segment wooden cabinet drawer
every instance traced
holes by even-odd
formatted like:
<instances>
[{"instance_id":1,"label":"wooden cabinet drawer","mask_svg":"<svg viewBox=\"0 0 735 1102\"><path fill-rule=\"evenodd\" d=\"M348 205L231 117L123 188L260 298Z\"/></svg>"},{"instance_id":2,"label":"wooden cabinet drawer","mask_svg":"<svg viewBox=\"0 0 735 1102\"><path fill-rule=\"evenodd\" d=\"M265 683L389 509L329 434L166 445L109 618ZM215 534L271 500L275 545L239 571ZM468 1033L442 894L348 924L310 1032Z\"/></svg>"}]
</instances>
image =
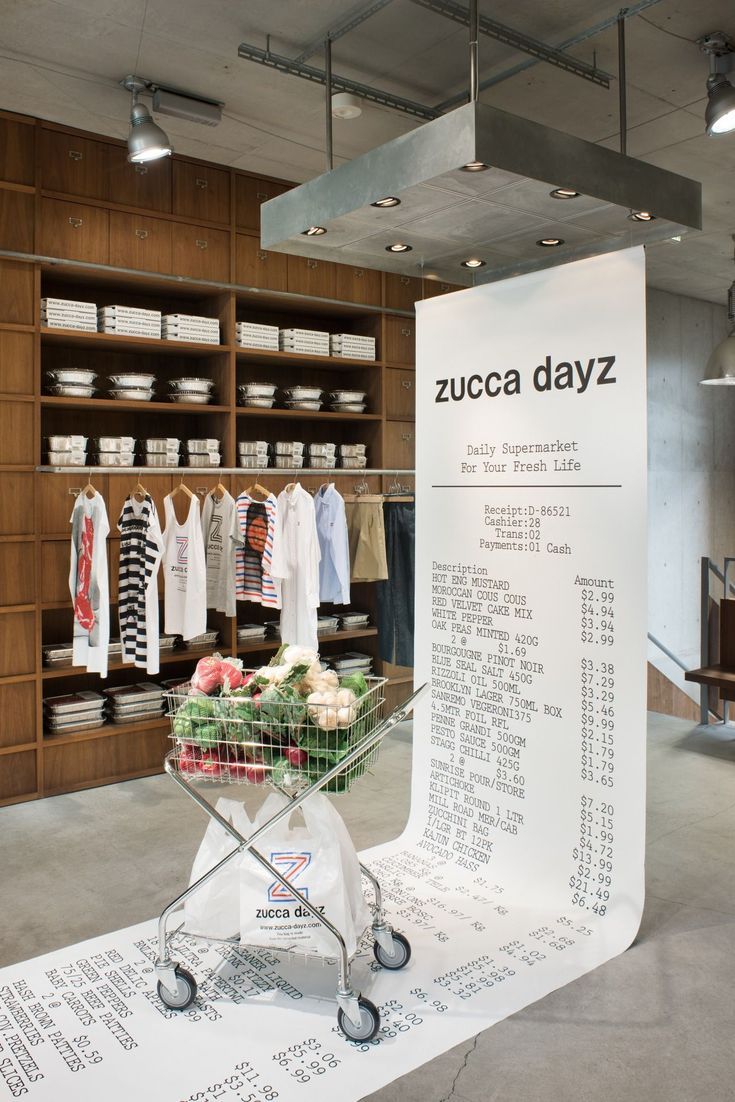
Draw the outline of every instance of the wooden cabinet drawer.
<instances>
[{"instance_id":1,"label":"wooden cabinet drawer","mask_svg":"<svg viewBox=\"0 0 735 1102\"><path fill-rule=\"evenodd\" d=\"M131 268L146 271L168 273L172 271L172 228L179 229L173 223L164 220L110 211L110 265Z\"/></svg>"},{"instance_id":2,"label":"wooden cabinet drawer","mask_svg":"<svg viewBox=\"0 0 735 1102\"><path fill-rule=\"evenodd\" d=\"M0 478L0 535L29 535L34 533L34 473L20 473L4 472Z\"/></svg>"},{"instance_id":3,"label":"wooden cabinet drawer","mask_svg":"<svg viewBox=\"0 0 735 1102\"><path fill-rule=\"evenodd\" d=\"M44 791L46 795L114 781L141 773L162 770L162 760L170 745L167 731L159 725L158 729L140 729L121 734L57 746L50 742L43 749Z\"/></svg>"},{"instance_id":4,"label":"wooden cabinet drawer","mask_svg":"<svg viewBox=\"0 0 735 1102\"><path fill-rule=\"evenodd\" d=\"M385 273L385 304L387 308L410 311L414 309L415 303L424 297L422 278L394 273Z\"/></svg>"},{"instance_id":5,"label":"wooden cabinet drawer","mask_svg":"<svg viewBox=\"0 0 735 1102\"><path fill-rule=\"evenodd\" d=\"M385 317L385 360L389 362L411 364L415 362L415 325L414 320L394 317Z\"/></svg>"},{"instance_id":6,"label":"wooden cabinet drawer","mask_svg":"<svg viewBox=\"0 0 735 1102\"><path fill-rule=\"evenodd\" d=\"M110 201L123 205L139 207L147 210L171 212L172 171L171 160L167 157L145 164L130 164L127 159L127 147L108 146L108 197Z\"/></svg>"},{"instance_id":7,"label":"wooden cabinet drawer","mask_svg":"<svg viewBox=\"0 0 735 1102\"><path fill-rule=\"evenodd\" d=\"M43 255L107 264L109 260L109 211L100 208L45 198L41 202L41 224L39 238L39 250Z\"/></svg>"},{"instance_id":8,"label":"wooden cabinet drawer","mask_svg":"<svg viewBox=\"0 0 735 1102\"><path fill-rule=\"evenodd\" d=\"M289 255L287 260L288 282L288 291L311 296L329 298L336 298L336 264L325 260Z\"/></svg>"},{"instance_id":9,"label":"wooden cabinet drawer","mask_svg":"<svg viewBox=\"0 0 735 1102\"><path fill-rule=\"evenodd\" d=\"M423 281L423 298L429 298L465 289L463 285L425 278Z\"/></svg>"},{"instance_id":10,"label":"wooden cabinet drawer","mask_svg":"<svg viewBox=\"0 0 735 1102\"><path fill-rule=\"evenodd\" d=\"M236 269L235 280L238 284L260 288L265 288L277 291L286 291L288 284L288 258L285 254L270 252L261 249L257 238L238 234L236 241Z\"/></svg>"},{"instance_id":11,"label":"wooden cabinet drawer","mask_svg":"<svg viewBox=\"0 0 735 1102\"><path fill-rule=\"evenodd\" d=\"M0 614L0 678L34 673L36 669L36 612L9 612Z\"/></svg>"},{"instance_id":12,"label":"wooden cabinet drawer","mask_svg":"<svg viewBox=\"0 0 735 1102\"><path fill-rule=\"evenodd\" d=\"M0 178L5 181L33 186L35 178L35 135L36 129L34 125L10 120L0 120Z\"/></svg>"},{"instance_id":13,"label":"wooden cabinet drawer","mask_svg":"<svg viewBox=\"0 0 735 1102\"><path fill-rule=\"evenodd\" d=\"M16 394L34 394L33 348L33 335L29 333L21 333L8 330L0 332L0 392Z\"/></svg>"},{"instance_id":14,"label":"wooden cabinet drawer","mask_svg":"<svg viewBox=\"0 0 735 1102\"><path fill-rule=\"evenodd\" d=\"M32 402L15 402L9 400L0 402L0 465L35 465L34 432L34 407Z\"/></svg>"},{"instance_id":15,"label":"wooden cabinet drawer","mask_svg":"<svg viewBox=\"0 0 735 1102\"><path fill-rule=\"evenodd\" d=\"M369 305L379 305L381 301L381 273L376 270L339 264L335 264L335 297L340 300Z\"/></svg>"},{"instance_id":16,"label":"wooden cabinet drawer","mask_svg":"<svg viewBox=\"0 0 735 1102\"><path fill-rule=\"evenodd\" d=\"M36 737L35 724L36 705L35 696L35 682L30 682L0 686L0 714L4 717L0 729L0 746L7 747L35 742ZM35 782L31 787L35 789Z\"/></svg>"},{"instance_id":17,"label":"wooden cabinet drawer","mask_svg":"<svg viewBox=\"0 0 735 1102\"><path fill-rule=\"evenodd\" d=\"M0 544L0 606L36 603L35 573L35 544L27 542L10 542Z\"/></svg>"},{"instance_id":18,"label":"wooden cabinet drawer","mask_svg":"<svg viewBox=\"0 0 735 1102\"><path fill-rule=\"evenodd\" d=\"M406 421L391 421L386 424L384 432L384 467L388 469L412 469L415 465L415 423Z\"/></svg>"},{"instance_id":19,"label":"wooden cabinet drawer","mask_svg":"<svg viewBox=\"0 0 735 1102\"><path fill-rule=\"evenodd\" d=\"M35 278L33 266L27 262L10 260L0 260L0 321L15 324L34 324L36 319L34 305L34 290Z\"/></svg>"},{"instance_id":20,"label":"wooden cabinet drawer","mask_svg":"<svg viewBox=\"0 0 735 1102\"><path fill-rule=\"evenodd\" d=\"M43 129L40 136L41 183L42 189L83 197L103 199L107 197L107 144L55 131Z\"/></svg>"},{"instance_id":21,"label":"wooden cabinet drawer","mask_svg":"<svg viewBox=\"0 0 735 1102\"><path fill-rule=\"evenodd\" d=\"M34 253L35 198L32 194L0 189L0 248L27 253Z\"/></svg>"},{"instance_id":22,"label":"wooden cabinet drawer","mask_svg":"<svg viewBox=\"0 0 735 1102\"><path fill-rule=\"evenodd\" d=\"M230 224L230 175L228 171L183 161L175 160L173 164L173 213L189 218Z\"/></svg>"},{"instance_id":23,"label":"wooden cabinet drawer","mask_svg":"<svg viewBox=\"0 0 735 1102\"><path fill-rule=\"evenodd\" d=\"M235 176L235 213L237 227L260 231L260 208L262 203L289 190L288 186L270 181L243 176Z\"/></svg>"},{"instance_id":24,"label":"wooden cabinet drawer","mask_svg":"<svg viewBox=\"0 0 735 1102\"><path fill-rule=\"evenodd\" d=\"M172 231L172 269L175 274L192 278L228 282L230 277L230 236L228 232L199 226L175 224Z\"/></svg>"},{"instance_id":25,"label":"wooden cabinet drawer","mask_svg":"<svg viewBox=\"0 0 735 1102\"><path fill-rule=\"evenodd\" d=\"M415 370L402 370L386 368L385 373L385 408L387 420L415 420Z\"/></svg>"},{"instance_id":26,"label":"wooden cabinet drawer","mask_svg":"<svg viewBox=\"0 0 735 1102\"><path fill-rule=\"evenodd\" d=\"M70 556L70 543L65 540L48 540L41 543L40 560L40 599L42 603L54 603L65 601L71 602L69 586Z\"/></svg>"},{"instance_id":27,"label":"wooden cabinet drawer","mask_svg":"<svg viewBox=\"0 0 735 1102\"><path fill-rule=\"evenodd\" d=\"M36 753L33 749L22 753L12 753L3 757L0 772L0 800L12 799L17 797L34 795L37 791L36 768ZM35 730L29 737L28 741L35 741Z\"/></svg>"}]
</instances>

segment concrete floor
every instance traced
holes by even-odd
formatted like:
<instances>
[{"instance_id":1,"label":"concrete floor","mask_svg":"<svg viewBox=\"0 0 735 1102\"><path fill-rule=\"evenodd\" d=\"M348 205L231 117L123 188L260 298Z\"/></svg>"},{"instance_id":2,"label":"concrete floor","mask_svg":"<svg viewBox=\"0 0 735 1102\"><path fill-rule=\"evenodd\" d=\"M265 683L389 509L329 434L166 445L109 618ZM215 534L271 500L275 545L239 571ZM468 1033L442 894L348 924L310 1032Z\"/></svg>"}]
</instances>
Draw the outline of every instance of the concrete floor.
<instances>
[{"instance_id":1,"label":"concrete floor","mask_svg":"<svg viewBox=\"0 0 735 1102\"><path fill-rule=\"evenodd\" d=\"M413 1072L371 1096L365 1102L626 1102L729 1102L735 1098L735 1059L733 1055L735 966L735 737L719 728L703 731L681 721L650 715L646 910L638 939L630 951L467 1042L431 1060ZM0 964L11 963L149 918L182 888L205 825L203 815L163 776L7 808L0 811L2 894L0 901ZM386 741L377 771L338 804L359 849L397 835L407 817L410 768L410 731L405 728Z\"/></svg>"}]
</instances>

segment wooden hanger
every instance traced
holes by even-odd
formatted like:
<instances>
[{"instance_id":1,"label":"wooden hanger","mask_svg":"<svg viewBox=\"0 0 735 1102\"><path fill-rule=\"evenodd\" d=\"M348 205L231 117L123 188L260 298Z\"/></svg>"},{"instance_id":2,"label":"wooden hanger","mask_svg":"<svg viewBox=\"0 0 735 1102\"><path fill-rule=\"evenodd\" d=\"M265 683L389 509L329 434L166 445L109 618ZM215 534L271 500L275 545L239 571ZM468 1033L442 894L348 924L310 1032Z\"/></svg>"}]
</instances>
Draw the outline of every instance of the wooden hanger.
<instances>
[{"instance_id":1,"label":"wooden hanger","mask_svg":"<svg viewBox=\"0 0 735 1102\"><path fill-rule=\"evenodd\" d=\"M195 495L184 483L183 478L183 474L182 472L180 483L172 491L170 497L173 499L179 492L183 492L189 499L193 499Z\"/></svg>"},{"instance_id":2,"label":"wooden hanger","mask_svg":"<svg viewBox=\"0 0 735 1102\"><path fill-rule=\"evenodd\" d=\"M91 481L91 467L88 471L88 481L86 485L82 488L81 493L85 496L91 498L95 496L97 492L94 486Z\"/></svg>"},{"instance_id":3,"label":"wooden hanger","mask_svg":"<svg viewBox=\"0 0 735 1102\"><path fill-rule=\"evenodd\" d=\"M226 488L224 486L220 481L211 492L211 494L215 501L217 502L221 501L227 492Z\"/></svg>"},{"instance_id":4,"label":"wooden hanger","mask_svg":"<svg viewBox=\"0 0 735 1102\"><path fill-rule=\"evenodd\" d=\"M132 492L132 497L137 498L144 501L147 495L148 497L148 492L140 480L140 472L137 472L138 480L136 485Z\"/></svg>"},{"instance_id":5,"label":"wooden hanger","mask_svg":"<svg viewBox=\"0 0 735 1102\"><path fill-rule=\"evenodd\" d=\"M246 488L245 492L248 496L257 500L255 497L256 493L262 500L266 500L270 495L270 491L264 487L256 480L256 483ZM259 471L257 477L263 472Z\"/></svg>"}]
</instances>

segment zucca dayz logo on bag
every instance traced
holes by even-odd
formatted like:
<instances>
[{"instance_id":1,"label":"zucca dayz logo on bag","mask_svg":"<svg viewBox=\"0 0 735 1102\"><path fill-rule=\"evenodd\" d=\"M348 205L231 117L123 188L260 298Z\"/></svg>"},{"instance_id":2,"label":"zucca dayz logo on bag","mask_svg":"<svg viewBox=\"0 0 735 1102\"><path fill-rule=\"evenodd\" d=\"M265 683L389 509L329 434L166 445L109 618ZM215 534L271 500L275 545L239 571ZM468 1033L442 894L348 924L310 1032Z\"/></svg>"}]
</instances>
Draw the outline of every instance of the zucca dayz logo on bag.
<instances>
[{"instance_id":1,"label":"zucca dayz logo on bag","mask_svg":"<svg viewBox=\"0 0 735 1102\"><path fill-rule=\"evenodd\" d=\"M312 860L312 853L308 851L295 852L287 851L277 851L270 854L270 861L282 874L305 898L309 898L309 887L296 881L310 865ZM287 889L280 881L274 881L268 888L268 903L281 904L281 907L257 908L256 918L278 918L307 917L311 913L300 904L292 912L287 905L299 902L294 894ZM319 905L318 910L323 913L324 907Z\"/></svg>"}]
</instances>

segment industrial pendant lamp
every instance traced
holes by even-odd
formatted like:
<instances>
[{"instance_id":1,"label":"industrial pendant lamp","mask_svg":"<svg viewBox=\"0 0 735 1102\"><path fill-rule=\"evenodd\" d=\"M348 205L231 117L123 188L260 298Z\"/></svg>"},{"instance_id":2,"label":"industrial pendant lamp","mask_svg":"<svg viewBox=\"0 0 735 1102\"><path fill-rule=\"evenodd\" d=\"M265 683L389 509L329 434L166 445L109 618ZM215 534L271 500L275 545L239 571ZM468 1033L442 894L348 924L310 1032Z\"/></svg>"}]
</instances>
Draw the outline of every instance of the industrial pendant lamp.
<instances>
[{"instance_id":1,"label":"industrial pendant lamp","mask_svg":"<svg viewBox=\"0 0 735 1102\"><path fill-rule=\"evenodd\" d=\"M133 76L129 76L122 83L131 93L132 99L130 121L130 130L128 138L128 161L134 164L146 163L172 154L173 150L170 140L162 128L155 124L146 106L138 102L138 96L147 87L144 82Z\"/></svg>"},{"instance_id":2,"label":"industrial pendant lamp","mask_svg":"<svg viewBox=\"0 0 735 1102\"><path fill-rule=\"evenodd\" d=\"M735 131L735 89L726 75L733 70L735 61L735 50L731 39L723 31L709 33L698 41L702 51L710 58L710 74L707 81L708 102L705 112L706 133L710 136L717 136Z\"/></svg>"},{"instance_id":3,"label":"industrial pendant lamp","mask_svg":"<svg viewBox=\"0 0 735 1102\"><path fill-rule=\"evenodd\" d=\"M735 279L728 290L728 315L729 335L720 342L710 355L707 365L705 377L701 381L704 385L735 385ZM735 234L732 239L735 243Z\"/></svg>"}]
</instances>

